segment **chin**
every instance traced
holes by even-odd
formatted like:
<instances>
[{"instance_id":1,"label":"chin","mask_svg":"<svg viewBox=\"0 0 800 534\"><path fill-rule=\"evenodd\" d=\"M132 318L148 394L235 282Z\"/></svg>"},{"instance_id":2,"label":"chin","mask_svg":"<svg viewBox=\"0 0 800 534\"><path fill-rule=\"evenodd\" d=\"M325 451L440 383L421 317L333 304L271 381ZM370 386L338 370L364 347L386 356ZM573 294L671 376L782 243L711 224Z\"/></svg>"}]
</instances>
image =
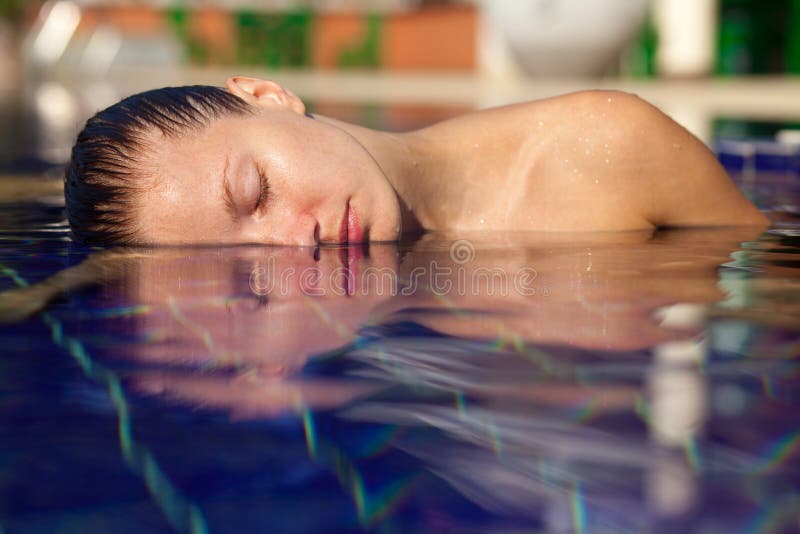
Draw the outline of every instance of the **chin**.
<instances>
[{"instance_id":1,"label":"chin","mask_svg":"<svg viewBox=\"0 0 800 534\"><path fill-rule=\"evenodd\" d=\"M400 233L391 225L371 228L368 234L362 242L389 242L398 241L400 237ZM399 227L398 223L397 227Z\"/></svg>"}]
</instances>

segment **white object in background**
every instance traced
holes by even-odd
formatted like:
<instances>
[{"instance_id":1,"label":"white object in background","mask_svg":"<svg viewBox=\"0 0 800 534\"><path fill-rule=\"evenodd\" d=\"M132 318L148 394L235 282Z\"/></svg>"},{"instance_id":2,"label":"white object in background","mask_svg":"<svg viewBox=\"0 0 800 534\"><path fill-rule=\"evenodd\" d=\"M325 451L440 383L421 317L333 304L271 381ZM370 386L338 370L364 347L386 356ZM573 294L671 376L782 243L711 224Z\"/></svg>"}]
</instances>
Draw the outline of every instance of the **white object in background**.
<instances>
[{"instance_id":1,"label":"white object in background","mask_svg":"<svg viewBox=\"0 0 800 534\"><path fill-rule=\"evenodd\" d=\"M519 79L523 74L519 65L514 58L508 43L498 24L490 20L484 8L483 14L478 20L478 39L477 62L479 71L482 76L498 79ZM484 105L493 105L493 101Z\"/></svg>"},{"instance_id":2,"label":"white object in background","mask_svg":"<svg viewBox=\"0 0 800 534\"><path fill-rule=\"evenodd\" d=\"M650 0L481 0L482 16L490 38L483 39L487 46L496 46L495 39L502 39L519 65L528 75L549 76L596 76L606 74L617 64L620 54L638 33L644 20ZM484 71L491 70L491 64Z\"/></svg>"},{"instance_id":3,"label":"white object in background","mask_svg":"<svg viewBox=\"0 0 800 534\"><path fill-rule=\"evenodd\" d=\"M717 0L655 0L653 15L659 38L657 58L657 66L659 75L681 77L703 76L710 73L714 62L717 12Z\"/></svg>"},{"instance_id":4,"label":"white object in background","mask_svg":"<svg viewBox=\"0 0 800 534\"><path fill-rule=\"evenodd\" d=\"M106 75L111 68L123 44L123 38L121 32L111 25L101 24L94 31L88 41L83 51L80 61L81 71L98 76Z\"/></svg>"},{"instance_id":5,"label":"white object in background","mask_svg":"<svg viewBox=\"0 0 800 534\"><path fill-rule=\"evenodd\" d=\"M34 89L33 93L36 115L36 119L38 123L37 155L43 160L51 162L63 162L68 161L70 154L70 147L76 135L76 125L79 121L78 114L78 102L75 96L61 84L54 82L47 82L39 85Z\"/></svg>"},{"instance_id":6,"label":"white object in background","mask_svg":"<svg viewBox=\"0 0 800 534\"><path fill-rule=\"evenodd\" d=\"M800 146L800 130L786 129L778 132L775 137L778 142L782 144L794 146Z\"/></svg>"},{"instance_id":7,"label":"white object in background","mask_svg":"<svg viewBox=\"0 0 800 534\"><path fill-rule=\"evenodd\" d=\"M50 1L43 6L40 12L40 16L34 31L35 36L31 48L33 59L36 63L47 65L56 63L63 55L81 20L81 11L76 3L68 1Z\"/></svg>"}]
</instances>

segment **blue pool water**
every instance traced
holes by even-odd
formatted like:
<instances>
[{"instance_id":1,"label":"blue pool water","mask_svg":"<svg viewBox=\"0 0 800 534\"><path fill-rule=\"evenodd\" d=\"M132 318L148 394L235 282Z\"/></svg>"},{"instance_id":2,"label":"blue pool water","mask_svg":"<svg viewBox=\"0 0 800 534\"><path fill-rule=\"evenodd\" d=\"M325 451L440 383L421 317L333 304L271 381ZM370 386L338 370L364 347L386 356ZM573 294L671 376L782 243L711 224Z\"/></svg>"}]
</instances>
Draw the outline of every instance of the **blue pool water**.
<instances>
[{"instance_id":1,"label":"blue pool water","mask_svg":"<svg viewBox=\"0 0 800 534\"><path fill-rule=\"evenodd\" d=\"M0 201L0 316L0 368L0 533L163 532L676 532L733 533L797 532L800 519L800 225L790 209L772 214L777 223L766 233L732 229L610 234L427 236L418 242L360 250L265 247L97 251L70 243L58 204ZM797 206L798 177L790 175L747 176L740 185L767 210Z\"/></svg>"}]
</instances>

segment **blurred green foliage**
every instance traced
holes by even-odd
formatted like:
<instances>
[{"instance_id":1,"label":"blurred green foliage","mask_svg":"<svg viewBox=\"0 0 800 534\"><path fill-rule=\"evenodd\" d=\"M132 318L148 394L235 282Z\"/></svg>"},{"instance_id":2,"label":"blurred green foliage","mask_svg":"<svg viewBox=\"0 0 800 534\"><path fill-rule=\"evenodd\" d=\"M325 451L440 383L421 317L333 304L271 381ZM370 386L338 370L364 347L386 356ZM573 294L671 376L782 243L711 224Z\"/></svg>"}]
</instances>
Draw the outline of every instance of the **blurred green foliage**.
<instances>
[{"instance_id":1,"label":"blurred green foliage","mask_svg":"<svg viewBox=\"0 0 800 534\"><path fill-rule=\"evenodd\" d=\"M652 11L648 11L648 13L636 39L629 51L622 69L622 74L638 78L652 78L657 76L657 57L659 38L658 31L653 18Z\"/></svg>"},{"instance_id":2,"label":"blurred green foliage","mask_svg":"<svg viewBox=\"0 0 800 534\"><path fill-rule=\"evenodd\" d=\"M340 52L337 63L340 68L378 68L380 60L380 47L382 27L382 19L379 15L373 14L369 14L365 16L365 34L362 42L357 43L350 47L346 48Z\"/></svg>"},{"instance_id":3,"label":"blurred green foliage","mask_svg":"<svg viewBox=\"0 0 800 534\"><path fill-rule=\"evenodd\" d=\"M187 54L190 61L196 64L203 64L207 62L209 56L209 52L205 46L191 35L189 28L189 11L185 8L179 8L175 7L167 10L167 17L173 29L178 37L184 45Z\"/></svg>"},{"instance_id":4,"label":"blurred green foliage","mask_svg":"<svg viewBox=\"0 0 800 534\"><path fill-rule=\"evenodd\" d=\"M800 73L800 0L772 0L768 2L753 0L721 0L719 8L719 29L718 33L716 74L721 75L764 74L789 73L796 74Z\"/></svg>"},{"instance_id":5,"label":"blurred green foliage","mask_svg":"<svg viewBox=\"0 0 800 534\"><path fill-rule=\"evenodd\" d=\"M251 11L242 11L237 14L237 59L240 65L261 65L271 67L304 67L310 65L310 53L311 27L313 19L312 13L306 9L281 13L262 13Z\"/></svg>"},{"instance_id":6,"label":"blurred green foliage","mask_svg":"<svg viewBox=\"0 0 800 534\"><path fill-rule=\"evenodd\" d=\"M718 117L713 119L712 128L712 137L716 139L722 138L731 139L752 139L756 138L765 139L772 139L779 131L788 129L793 130L800 129L800 122L796 121L777 121L745 120L740 118Z\"/></svg>"}]
</instances>

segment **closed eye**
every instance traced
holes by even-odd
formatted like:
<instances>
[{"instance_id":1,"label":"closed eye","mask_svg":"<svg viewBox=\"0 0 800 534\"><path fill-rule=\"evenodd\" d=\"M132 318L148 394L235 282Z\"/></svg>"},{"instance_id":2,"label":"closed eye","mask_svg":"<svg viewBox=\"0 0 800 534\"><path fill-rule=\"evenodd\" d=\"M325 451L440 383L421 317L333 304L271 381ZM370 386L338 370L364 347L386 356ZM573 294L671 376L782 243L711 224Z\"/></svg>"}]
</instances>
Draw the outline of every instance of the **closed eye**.
<instances>
[{"instance_id":1,"label":"closed eye","mask_svg":"<svg viewBox=\"0 0 800 534\"><path fill-rule=\"evenodd\" d=\"M255 212L261 214L264 210L268 199L269 193L269 186L266 174L261 167L257 166L258 177L260 184L260 191L259 195L258 200L255 207Z\"/></svg>"}]
</instances>

